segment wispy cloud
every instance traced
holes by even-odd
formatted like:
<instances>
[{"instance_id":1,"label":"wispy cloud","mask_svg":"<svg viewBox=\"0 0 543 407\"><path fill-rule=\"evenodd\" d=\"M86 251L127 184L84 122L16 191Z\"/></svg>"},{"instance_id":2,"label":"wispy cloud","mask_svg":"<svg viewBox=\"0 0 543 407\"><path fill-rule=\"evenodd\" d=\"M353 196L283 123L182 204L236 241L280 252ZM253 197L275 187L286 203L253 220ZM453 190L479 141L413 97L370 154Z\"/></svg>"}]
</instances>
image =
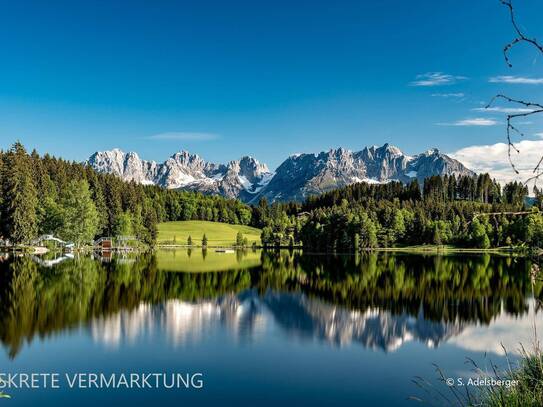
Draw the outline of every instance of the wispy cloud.
<instances>
[{"instance_id":1,"label":"wispy cloud","mask_svg":"<svg viewBox=\"0 0 543 407\"><path fill-rule=\"evenodd\" d=\"M436 93L430 95L434 97L453 98L461 98L465 96L465 94L460 92L461 93Z\"/></svg>"},{"instance_id":2,"label":"wispy cloud","mask_svg":"<svg viewBox=\"0 0 543 407\"><path fill-rule=\"evenodd\" d=\"M410 86L418 86L427 87L453 84L461 80L467 79L466 77L447 74L440 72L427 72L429 73L420 74L416 76L416 80L409 83Z\"/></svg>"},{"instance_id":3,"label":"wispy cloud","mask_svg":"<svg viewBox=\"0 0 543 407\"><path fill-rule=\"evenodd\" d=\"M215 140L219 138L218 134L211 133L193 132L166 132L153 135L146 137L147 139L154 140L169 140L192 141L206 141Z\"/></svg>"},{"instance_id":4,"label":"wispy cloud","mask_svg":"<svg viewBox=\"0 0 543 407\"><path fill-rule=\"evenodd\" d=\"M454 122L448 123L436 123L437 125L444 126L493 126L499 124L499 122L493 119L483 118L470 118L466 119L460 120Z\"/></svg>"},{"instance_id":5,"label":"wispy cloud","mask_svg":"<svg viewBox=\"0 0 543 407\"><path fill-rule=\"evenodd\" d=\"M540 133L536 133L533 135L539 138L543 139L543 132L538 132Z\"/></svg>"},{"instance_id":6,"label":"wispy cloud","mask_svg":"<svg viewBox=\"0 0 543 407\"><path fill-rule=\"evenodd\" d=\"M497 76L489 78L489 82L494 83L498 83L519 84L527 84L534 85L543 84L543 78L531 78L516 76L504 75L506 76Z\"/></svg>"},{"instance_id":7,"label":"wispy cloud","mask_svg":"<svg viewBox=\"0 0 543 407\"><path fill-rule=\"evenodd\" d=\"M460 334L451 338L446 342L473 352L492 352L498 355L505 355L505 349L508 353L521 354L521 346L518 344L528 344L533 343L534 329L534 322L538 333L543 327L543 320L536 311L536 303L534 299L526 300L528 308L526 314L521 318L503 311L494 317L488 324L475 324L465 327ZM466 376L473 372L471 369Z\"/></svg>"},{"instance_id":8,"label":"wispy cloud","mask_svg":"<svg viewBox=\"0 0 543 407\"><path fill-rule=\"evenodd\" d=\"M463 148L448 155L458 160L472 170L479 173L484 173L488 172L502 184L512 181L525 181L533 175L533 169L541 157L543 149L543 140L523 140L513 145L520 151L520 154L511 149L512 160L520 174L515 173L508 160L508 145L505 143L499 143L488 145L476 145Z\"/></svg>"},{"instance_id":9,"label":"wispy cloud","mask_svg":"<svg viewBox=\"0 0 543 407\"><path fill-rule=\"evenodd\" d=\"M504 113L509 114L524 113L528 113L533 111L533 109L527 108L523 108L501 107L492 107L484 108L486 107L481 107L479 108L473 108L472 111L484 112L495 113Z\"/></svg>"}]
</instances>

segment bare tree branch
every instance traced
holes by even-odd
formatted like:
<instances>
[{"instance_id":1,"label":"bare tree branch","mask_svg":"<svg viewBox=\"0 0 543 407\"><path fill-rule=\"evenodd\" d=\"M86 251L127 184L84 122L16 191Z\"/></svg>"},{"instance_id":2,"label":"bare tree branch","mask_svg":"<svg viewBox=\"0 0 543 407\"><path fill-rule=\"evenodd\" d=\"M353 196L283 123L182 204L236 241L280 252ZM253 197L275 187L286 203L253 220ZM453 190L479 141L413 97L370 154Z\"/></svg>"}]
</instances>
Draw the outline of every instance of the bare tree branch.
<instances>
[{"instance_id":1,"label":"bare tree branch","mask_svg":"<svg viewBox=\"0 0 543 407\"><path fill-rule=\"evenodd\" d=\"M506 115L506 131L508 146L508 159L511 166L516 174L521 174L512 160L512 149L518 154L521 153L514 144L512 138L512 131L522 137L525 135L511 122L515 119L522 117L526 117L543 112L543 104L512 98L502 94L498 94L487 104L486 109L490 108L496 100L500 99L510 103L521 105L533 110L525 112ZM511 0L500 0L501 4L505 5L509 11L511 23L517 35L515 38L504 47L503 51L506 64L511 68L512 64L509 58L509 51L517 44L523 42L527 43L543 54L543 47L536 38L528 38L520 28L517 22L514 8ZM524 182L526 184L533 180L535 181L543 175L543 171L540 171L543 163L543 154L532 171L534 175Z\"/></svg>"},{"instance_id":2,"label":"bare tree branch","mask_svg":"<svg viewBox=\"0 0 543 407\"><path fill-rule=\"evenodd\" d=\"M541 52L543 53L543 48L538 42L536 38L531 39L531 38L526 37L517 24L514 9L512 4L512 0L501 0L499 1L509 9L511 22L518 36L505 46L503 51L505 60L508 66L512 67L508 54L511 49L517 44L521 42L526 42L537 48Z\"/></svg>"}]
</instances>

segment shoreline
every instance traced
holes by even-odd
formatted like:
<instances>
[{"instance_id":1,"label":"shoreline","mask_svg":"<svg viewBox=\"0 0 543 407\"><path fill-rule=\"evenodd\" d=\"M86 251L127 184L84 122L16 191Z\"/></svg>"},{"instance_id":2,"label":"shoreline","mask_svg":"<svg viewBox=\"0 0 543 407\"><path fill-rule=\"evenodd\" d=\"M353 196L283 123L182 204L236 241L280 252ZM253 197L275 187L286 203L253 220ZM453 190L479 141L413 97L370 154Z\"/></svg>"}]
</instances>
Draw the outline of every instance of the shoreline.
<instances>
[{"instance_id":1,"label":"shoreline","mask_svg":"<svg viewBox=\"0 0 543 407\"><path fill-rule=\"evenodd\" d=\"M531 249L523 248L500 247L483 249L484 248L468 248L445 246L415 246L399 247L381 248L363 249L366 251L395 252L424 253L498 253L502 254L507 253L509 254L514 253L526 253Z\"/></svg>"},{"instance_id":2,"label":"shoreline","mask_svg":"<svg viewBox=\"0 0 543 407\"><path fill-rule=\"evenodd\" d=\"M282 246L276 247L254 246L245 247L225 246L216 245L218 246L207 246L208 249L223 248L238 250L249 250L253 249L264 250L302 250L309 254L334 255L332 254L347 255L354 255L358 253L369 252L392 252L415 253L423 254L426 253L432 254L447 253L474 253L517 254L526 254L531 250L526 248L500 247L484 249L480 248L467 248L447 246L437 246L433 245L421 246L391 247L365 248L357 252L312 251L311 249L305 249L300 246ZM174 245L170 244L166 245L157 244L154 249L204 249L204 247L197 245L190 246L186 245Z\"/></svg>"},{"instance_id":3,"label":"shoreline","mask_svg":"<svg viewBox=\"0 0 543 407\"><path fill-rule=\"evenodd\" d=\"M115 249L110 252L142 252L150 250L207 249L257 250L301 250L307 253L321 254L352 255L365 252L387 252L410 253L429 254L480 253L509 254L522 254L526 255L533 250L537 251L537 255L543 255L543 251L533 248L498 247L485 249L481 248L466 248L450 246L423 245L419 246L389 247L364 248L357 252L325 251L314 251L310 249L305 249L301 246L290 246L266 247L261 245L240 247L238 246L216 245L200 246L202 245L165 244L158 244L144 249L138 248L132 248L128 250ZM45 248L38 246L35 247L28 246L24 247L1 247L0 251L5 252L15 252L39 255L57 251L52 249L44 250ZM83 247L69 251L65 251L68 253L84 253L97 251L90 247ZM62 249L57 252L65 252Z\"/></svg>"}]
</instances>

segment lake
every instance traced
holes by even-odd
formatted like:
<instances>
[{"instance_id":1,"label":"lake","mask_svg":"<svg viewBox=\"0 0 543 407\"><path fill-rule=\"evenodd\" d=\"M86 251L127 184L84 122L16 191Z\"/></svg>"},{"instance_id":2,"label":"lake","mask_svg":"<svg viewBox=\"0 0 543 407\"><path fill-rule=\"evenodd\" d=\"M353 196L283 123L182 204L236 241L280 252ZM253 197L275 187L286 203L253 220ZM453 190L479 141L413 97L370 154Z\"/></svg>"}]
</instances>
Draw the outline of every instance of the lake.
<instances>
[{"instance_id":1,"label":"lake","mask_svg":"<svg viewBox=\"0 0 543 407\"><path fill-rule=\"evenodd\" d=\"M412 382L418 375L447 392L438 380L434 363L449 377L464 380L474 376L468 357L485 369L492 363L506 366L502 343L513 361L517 358L520 342L529 348L534 339L534 321L542 332L541 313L534 300L543 297L542 283L530 281L530 259L505 255L475 254L429 255L378 253L353 256L306 254L297 251L217 253L199 250L162 251L138 256L88 257L0 257L0 338L3 349L0 359L0 373L58 373L60 388L10 388L6 405L179 405L418 405L407 397L432 398ZM138 375L153 372L168 377L176 373L203 380L203 387L154 388L70 386L66 379L75 374Z\"/></svg>"}]
</instances>

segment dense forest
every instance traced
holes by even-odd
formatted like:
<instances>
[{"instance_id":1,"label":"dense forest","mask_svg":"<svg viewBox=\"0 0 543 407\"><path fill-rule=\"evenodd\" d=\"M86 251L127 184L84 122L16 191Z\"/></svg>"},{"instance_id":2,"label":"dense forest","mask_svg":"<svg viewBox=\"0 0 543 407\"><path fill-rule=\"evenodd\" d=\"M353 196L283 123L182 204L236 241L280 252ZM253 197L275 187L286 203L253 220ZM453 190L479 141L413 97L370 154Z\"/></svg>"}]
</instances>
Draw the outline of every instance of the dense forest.
<instances>
[{"instance_id":1,"label":"dense forest","mask_svg":"<svg viewBox=\"0 0 543 407\"><path fill-rule=\"evenodd\" d=\"M41 156L35 151L29 155L21 143L15 143L7 152L0 152L0 237L16 244L30 242L41 234L52 234L80 246L88 243L98 236L133 236L150 245L156 241L157 223L172 220L207 220L238 224L251 224L252 209L236 200L207 196L196 193L167 190L154 186L146 186L120 180L117 176L98 173L86 165L46 156Z\"/></svg>"},{"instance_id":2,"label":"dense forest","mask_svg":"<svg viewBox=\"0 0 543 407\"><path fill-rule=\"evenodd\" d=\"M308 199L304 202L272 203L262 200L255 206L249 206L237 200L126 182L112 175L98 173L85 165L27 151L21 143L15 143L8 151L0 153L0 238L16 243L28 243L41 234L52 234L81 246L100 236L133 236L150 245L155 244L158 222L184 220L205 220L262 227L262 242L265 247L299 246L318 251L355 251L367 248L429 244L481 248L524 245L541 247L543 243L543 217L540 213L542 194L535 188L535 204L527 209L526 202L528 191L524 184L513 182L502 187L487 174L475 176L435 176L426 179L422 187L415 181L407 185L397 182L382 184L358 183Z\"/></svg>"},{"instance_id":3,"label":"dense forest","mask_svg":"<svg viewBox=\"0 0 543 407\"><path fill-rule=\"evenodd\" d=\"M358 183L308 199L302 204L278 204L268 207L264 204L259 206L262 218L266 219L262 236L264 245L270 246L303 244L304 248L319 251L355 251L366 248L420 245L454 245L460 247L483 248L526 245L540 247L543 242L543 217L539 211L541 204L541 193L535 188L536 197L534 206L526 208L527 187L521 183L513 182L502 187L487 174L475 176L436 176L427 178L422 187L415 181L407 185L397 182L382 184Z\"/></svg>"}]
</instances>

